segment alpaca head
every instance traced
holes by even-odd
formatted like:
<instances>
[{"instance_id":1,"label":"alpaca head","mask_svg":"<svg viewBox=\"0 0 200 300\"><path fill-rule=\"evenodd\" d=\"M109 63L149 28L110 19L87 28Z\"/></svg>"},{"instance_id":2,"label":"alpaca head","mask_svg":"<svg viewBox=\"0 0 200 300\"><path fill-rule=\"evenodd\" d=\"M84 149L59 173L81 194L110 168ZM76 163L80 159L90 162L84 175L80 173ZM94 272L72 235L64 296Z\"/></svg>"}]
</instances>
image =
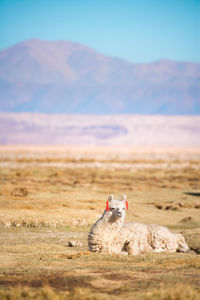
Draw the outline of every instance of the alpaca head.
<instances>
[{"instance_id":1,"label":"alpaca head","mask_svg":"<svg viewBox=\"0 0 200 300\"><path fill-rule=\"evenodd\" d=\"M126 209L128 209L128 203L125 195L123 195L122 199L117 200L116 198L115 200L113 195L110 195L108 198L106 205L106 211L110 218L110 220L115 221L118 219L124 219L126 215L125 210Z\"/></svg>"},{"instance_id":2,"label":"alpaca head","mask_svg":"<svg viewBox=\"0 0 200 300\"><path fill-rule=\"evenodd\" d=\"M180 252L188 252L190 250L187 244L183 235L181 234L176 234L178 246L177 251Z\"/></svg>"}]
</instances>

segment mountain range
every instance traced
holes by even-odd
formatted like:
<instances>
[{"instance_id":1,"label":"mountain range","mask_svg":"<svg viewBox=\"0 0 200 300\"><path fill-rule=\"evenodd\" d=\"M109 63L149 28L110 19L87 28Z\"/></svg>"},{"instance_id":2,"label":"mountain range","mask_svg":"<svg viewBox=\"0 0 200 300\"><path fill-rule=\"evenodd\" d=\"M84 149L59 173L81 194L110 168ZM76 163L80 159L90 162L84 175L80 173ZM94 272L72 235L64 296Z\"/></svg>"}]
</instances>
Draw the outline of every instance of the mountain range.
<instances>
[{"instance_id":1,"label":"mountain range","mask_svg":"<svg viewBox=\"0 0 200 300\"><path fill-rule=\"evenodd\" d=\"M88 47L77 43L66 41L57 41L51 42L33 39L22 42L0 52L0 112L18 112L83 114L146 114L189 115L200 114L200 64L188 62L179 62L168 60L162 60L146 64L136 64L117 58L106 56Z\"/></svg>"}]
</instances>

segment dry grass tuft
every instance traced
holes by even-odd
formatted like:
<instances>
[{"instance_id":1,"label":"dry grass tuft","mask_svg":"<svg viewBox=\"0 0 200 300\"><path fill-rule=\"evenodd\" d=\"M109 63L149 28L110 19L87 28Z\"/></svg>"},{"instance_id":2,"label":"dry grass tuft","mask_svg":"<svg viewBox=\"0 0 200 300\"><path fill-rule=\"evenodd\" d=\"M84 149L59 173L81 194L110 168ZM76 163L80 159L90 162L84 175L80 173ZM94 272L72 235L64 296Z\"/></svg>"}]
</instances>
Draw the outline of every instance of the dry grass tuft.
<instances>
[{"instance_id":1,"label":"dry grass tuft","mask_svg":"<svg viewBox=\"0 0 200 300\"><path fill-rule=\"evenodd\" d=\"M26 219L18 217L19 218L10 218L6 217L0 220L0 227L8 228L11 227L16 227L37 228L58 228L65 225L62 221L59 222L54 220L50 220L50 221L27 217Z\"/></svg>"},{"instance_id":2,"label":"dry grass tuft","mask_svg":"<svg viewBox=\"0 0 200 300\"><path fill-rule=\"evenodd\" d=\"M72 254L60 254L53 256L57 258L68 259L74 259L87 255L91 255L92 253L88 251L82 251L84 252L80 252Z\"/></svg>"},{"instance_id":3,"label":"dry grass tuft","mask_svg":"<svg viewBox=\"0 0 200 300\"><path fill-rule=\"evenodd\" d=\"M161 204L159 203L155 204L155 207L159 209L166 210L171 210L176 211L181 209L179 208L186 208L199 209L200 207L200 203L198 202L190 203L192 202L188 203L178 202L173 202L175 203L171 203Z\"/></svg>"},{"instance_id":4,"label":"dry grass tuft","mask_svg":"<svg viewBox=\"0 0 200 300\"><path fill-rule=\"evenodd\" d=\"M87 226L88 224L86 220L85 219L77 218L72 218L72 225L79 226Z\"/></svg>"},{"instance_id":5,"label":"dry grass tuft","mask_svg":"<svg viewBox=\"0 0 200 300\"><path fill-rule=\"evenodd\" d=\"M200 229L199 232L185 232L183 233L186 241L190 249L194 251L198 254L200 254Z\"/></svg>"},{"instance_id":6,"label":"dry grass tuft","mask_svg":"<svg viewBox=\"0 0 200 300\"><path fill-rule=\"evenodd\" d=\"M163 283L163 286L158 289L155 290L147 293L146 297L143 298L147 300L149 299L160 300L199 300L200 298L200 291L194 288L189 285L185 284L177 284L174 286L169 286L165 287Z\"/></svg>"},{"instance_id":7,"label":"dry grass tuft","mask_svg":"<svg viewBox=\"0 0 200 300\"><path fill-rule=\"evenodd\" d=\"M84 227L88 226L88 224L86 220L82 218L69 218L63 219L61 216L57 218L49 216L39 216L39 217L27 215L25 212L20 216L12 217L12 216L4 214L0 215L0 228L6 228L15 227L19 228L23 227L28 228L61 228L69 226L73 226L78 228L80 227Z\"/></svg>"},{"instance_id":8,"label":"dry grass tuft","mask_svg":"<svg viewBox=\"0 0 200 300\"><path fill-rule=\"evenodd\" d=\"M16 197L26 197L28 194L28 190L26 188L22 187L18 188L15 188L12 192L11 194Z\"/></svg>"},{"instance_id":9,"label":"dry grass tuft","mask_svg":"<svg viewBox=\"0 0 200 300\"><path fill-rule=\"evenodd\" d=\"M25 287L20 286L16 288L4 290L0 290L0 299L3 300L22 300L20 299L27 300L95 300L114 299L109 297L109 299L106 295L102 296L97 294L95 294L88 288L75 288L71 291L67 291L63 292L54 289L47 285L43 287L38 289L37 289Z\"/></svg>"},{"instance_id":10,"label":"dry grass tuft","mask_svg":"<svg viewBox=\"0 0 200 300\"><path fill-rule=\"evenodd\" d=\"M68 299L68 295L64 295L64 293L60 293L48 286L46 286L41 289L31 289L27 287L26 287L19 286L15 288L11 288L4 290L0 290L0 299L3 300L20 300L22 299L27 300L31 299L30 300L34 299L35 300L64 300Z\"/></svg>"}]
</instances>

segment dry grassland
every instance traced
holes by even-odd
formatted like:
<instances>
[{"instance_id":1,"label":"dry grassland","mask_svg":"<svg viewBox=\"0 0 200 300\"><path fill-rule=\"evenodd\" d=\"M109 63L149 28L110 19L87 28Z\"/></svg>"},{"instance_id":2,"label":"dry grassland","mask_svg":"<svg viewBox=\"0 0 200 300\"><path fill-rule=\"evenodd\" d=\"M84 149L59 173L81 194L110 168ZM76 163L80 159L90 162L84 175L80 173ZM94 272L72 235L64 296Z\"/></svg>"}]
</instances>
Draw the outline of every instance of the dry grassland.
<instances>
[{"instance_id":1,"label":"dry grassland","mask_svg":"<svg viewBox=\"0 0 200 300\"><path fill-rule=\"evenodd\" d=\"M0 149L0 299L59 299L167 299L171 300L200 299L200 149L127 148L45 147L2 147ZM111 193L117 196L126 193L129 200L129 209L125 222L155 223L166 226L175 232L182 232L192 250L190 253L158 254L145 254L137 256L123 256L89 253L87 246L87 236L90 226L94 223L104 210L106 198ZM68 247L68 241L74 241L75 247Z\"/></svg>"}]
</instances>

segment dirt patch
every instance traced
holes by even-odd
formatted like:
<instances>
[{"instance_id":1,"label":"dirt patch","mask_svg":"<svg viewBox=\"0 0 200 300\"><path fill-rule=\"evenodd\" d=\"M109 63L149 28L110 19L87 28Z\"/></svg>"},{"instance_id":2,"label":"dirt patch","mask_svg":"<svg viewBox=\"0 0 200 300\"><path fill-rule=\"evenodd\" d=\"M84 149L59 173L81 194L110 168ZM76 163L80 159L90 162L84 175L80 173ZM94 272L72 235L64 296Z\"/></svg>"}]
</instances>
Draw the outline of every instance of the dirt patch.
<instances>
[{"instance_id":1,"label":"dirt patch","mask_svg":"<svg viewBox=\"0 0 200 300\"><path fill-rule=\"evenodd\" d=\"M200 197L200 192L187 192L184 194L198 197Z\"/></svg>"},{"instance_id":2,"label":"dirt patch","mask_svg":"<svg viewBox=\"0 0 200 300\"><path fill-rule=\"evenodd\" d=\"M80 252L73 254L64 254L66 253L56 255L53 257L64 259L74 259L78 258L82 256L89 255L93 254L92 253L88 251L82 251L84 252Z\"/></svg>"},{"instance_id":3,"label":"dirt patch","mask_svg":"<svg viewBox=\"0 0 200 300\"><path fill-rule=\"evenodd\" d=\"M186 217L181 220L180 223L186 224L189 223L194 223L195 222L193 218L190 216L188 217Z\"/></svg>"}]
</instances>

